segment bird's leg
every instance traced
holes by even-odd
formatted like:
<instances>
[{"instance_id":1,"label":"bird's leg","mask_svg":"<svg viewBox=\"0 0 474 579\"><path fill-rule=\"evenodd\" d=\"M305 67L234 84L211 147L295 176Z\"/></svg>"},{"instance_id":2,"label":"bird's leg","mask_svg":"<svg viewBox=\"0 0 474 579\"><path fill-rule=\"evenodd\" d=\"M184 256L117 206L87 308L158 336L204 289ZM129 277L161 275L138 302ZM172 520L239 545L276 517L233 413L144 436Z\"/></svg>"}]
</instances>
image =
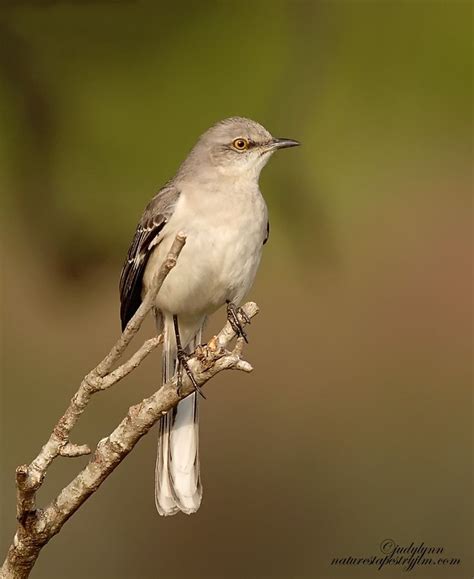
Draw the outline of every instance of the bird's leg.
<instances>
[{"instance_id":1,"label":"bird's leg","mask_svg":"<svg viewBox=\"0 0 474 579\"><path fill-rule=\"evenodd\" d=\"M243 338L247 344L248 343L248 339L246 334L240 321L238 315L240 314L245 321L245 322L250 324L250 319L242 308L237 308L234 303L227 299L227 318L233 330L237 336Z\"/></svg>"},{"instance_id":2,"label":"bird's leg","mask_svg":"<svg viewBox=\"0 0 474 579\"><path fill-rule=\"evenodd\" d=\"M188 360L190 355L186 353L182 347L179 329L177 316L173 315L174 328L175 332L177 349L178 368L177 377L178 393L182 386L182 375L183 367L186 372L196 391L205 399L205 397L196 381L194 376L188 364Z\"/></svg>"}]
</instances>

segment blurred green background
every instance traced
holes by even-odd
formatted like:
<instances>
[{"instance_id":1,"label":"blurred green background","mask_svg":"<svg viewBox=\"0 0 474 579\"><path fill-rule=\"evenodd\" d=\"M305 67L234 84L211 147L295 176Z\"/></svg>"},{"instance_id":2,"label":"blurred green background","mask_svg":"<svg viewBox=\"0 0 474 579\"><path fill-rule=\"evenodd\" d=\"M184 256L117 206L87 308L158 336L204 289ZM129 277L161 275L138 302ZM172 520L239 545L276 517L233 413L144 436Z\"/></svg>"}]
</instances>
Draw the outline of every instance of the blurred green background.
<instances>
[{"instance_id":1,"label":"blurred green background","mask_svg":"<svg viewBox=\"0 0 474 579\"><path fill-rule=\"evenodd\" d=\"M117 276L143 205L175 170L200 133L222 117L244 114L264 124L275 135L302 140L304 147L276 155L264 171L261 186L269 206L272 229L258 278L250 296L263 310L251 328L247 357L255 367L254 374L224 373L206 387L208 399L202 406L201 451L205 497L198 515L161 519L154 510L153 495L155 428L43 551L31 576L39 578L280 578L405 576L400 568L333 567L333 557L378 555L382 539L444 546L446 556L462 558L461 566L417 568L416 577L472 577L471 384L471 264L472 3L452 1L329 1L73 2L17 2L2 3L0 23L0 186L2 202L2 373L1 552L8 546L15 528L14 468L34 457L87 370L94 366L119 334ZM156 389L160 372L157 353L126 381L95 399L73 435L74 442L92 444L111 431L130 406ZM50 470L38 501L45 504L78 470L86 459L58 460ZM209 326L208 337L225 319L219 312Z\"/></svg>"}]
</instances>

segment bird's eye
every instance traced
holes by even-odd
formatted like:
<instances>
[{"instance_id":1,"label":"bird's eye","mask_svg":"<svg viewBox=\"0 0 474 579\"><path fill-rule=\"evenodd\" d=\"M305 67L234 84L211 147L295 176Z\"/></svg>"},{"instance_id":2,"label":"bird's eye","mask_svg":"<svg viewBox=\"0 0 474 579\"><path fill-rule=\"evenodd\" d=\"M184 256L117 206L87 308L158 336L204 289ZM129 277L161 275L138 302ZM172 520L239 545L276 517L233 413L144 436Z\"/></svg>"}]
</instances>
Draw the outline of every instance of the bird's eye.
<instances>
[{"instance_id":1,"label":"bird's eye","mask_svg":"<svg viewBox=\"0 0 474 579\"><path fill-rule=\"evenodd\" d=\"M247 149L248 149L249 143L246 139L242 138L238 138L234 140L232 144L233 148L239 151L243 151Z\"/></svg>"}]
</instances>

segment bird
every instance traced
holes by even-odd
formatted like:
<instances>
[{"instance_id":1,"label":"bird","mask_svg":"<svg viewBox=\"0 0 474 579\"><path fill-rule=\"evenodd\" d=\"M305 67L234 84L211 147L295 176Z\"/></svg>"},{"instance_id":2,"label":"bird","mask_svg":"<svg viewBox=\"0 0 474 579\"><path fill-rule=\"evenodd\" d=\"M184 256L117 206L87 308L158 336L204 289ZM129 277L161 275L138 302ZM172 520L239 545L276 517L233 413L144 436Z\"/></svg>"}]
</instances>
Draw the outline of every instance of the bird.
<instances>
[{"instance_id":1,"label":"bird","mask_svg":"<svg viewBox=\"0 0 474 579\"><path fill-rule=\"evenodd\" d=\"M183 232L186 237L186 243L175 266L165 280L155 300L154 311L158 331L163 333L162 378L163 385L184 368L197 389L160 419L158 445L155 473L155 503L158 513L163 516L173 515L179 512L190 514L198 510L202 497L199 452L199 420L198 389L186 361L200 343L206 319L221 307L226 306L228 319L237 335L247 340L239 319L240 304L252 285L261 259L262 249L269 237L270 230L267 207L259 188L260 172L275 151L299 145L297 140L273 137L261 124L245 117L230 117L216 123L201 135L175 174L148 203L138 224L120 275L120 315L123 330L136 311L151 285L155 275L164 261L177 234Z\"/></svg>"}]
</instances>

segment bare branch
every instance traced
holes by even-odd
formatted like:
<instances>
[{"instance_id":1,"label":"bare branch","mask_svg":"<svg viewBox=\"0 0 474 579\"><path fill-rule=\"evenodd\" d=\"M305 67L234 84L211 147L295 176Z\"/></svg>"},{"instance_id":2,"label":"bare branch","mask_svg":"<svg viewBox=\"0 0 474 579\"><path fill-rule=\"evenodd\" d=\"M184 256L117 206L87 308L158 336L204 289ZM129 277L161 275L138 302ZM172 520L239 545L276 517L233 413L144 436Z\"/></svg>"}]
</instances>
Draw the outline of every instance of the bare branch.
<instances>
[{"instance_id":1,"label":"bare branch","mask_svg":"<svg viewBox=\"0 0 474 579\"><path fill-rule=\"evenodd\" d=\"M69 442L59 449L59 455L63 457L68 457L72 458L87 455L91 453L90 448L86 445L77 445Z\"/></svg>"},{"instance_id":2,"label":"bare branch","mask_svg":"<svg viewBox=\"0 0 474 579\"><path fill-rule=\"evenodd\" d=\"M44 510L36 510L36 493L42 484L48 467L57 456L76 457L92 453L88 446L71 443L68 439L72 429L84 411L94 393L108 389L135 369L162 341L162 335L148 339L125 363L111 370L138 331L145 317L155 302L156 296L166 277L174 266L186 240L184 235L178 234L165 261L141 305L108 355L83 380L65 412L56 425L48 441L30 465L22 465L16 470L18 528L0 572L0 579L24 578L28 576L43 546L58 532L69 518L102 483L157 421L180 401L195 390L187 375L183 376L182 384L178 391L176 377L137 405L130 407L125 417L110 435L98 443L87 465L59 494ZM241 358L244 342L240 338L231 352L227 348L236 335L228 321L224 328L205 345L198 347L188 362L198 385L202 386L215 375L225 369L234 369L250 372L253 367ZM259 312L255 303L249 303L242 307L243 314L238 314L243 326Z\"/></svg>"},{"instance_id":3,"label":"bare branch","mask_svg":"<svg viewBox=\"0 0 474 579\"><path fill-rule=\"evenodd\" d=\"M150 353L160 344L163 342L163 337L160 333L160 335L147 340L141 347L129 360L107 375L103 377L97 389L99 390L103 390L108 388L123 378L136 368L143 360Z\"/></svg>"},{"instance_id":4,"label":"bare branch","mask_svg":"<svg viewBox=\"0 0 474 579\"><path fill-rule=\"evenodd\" d=\"M35 512L35 499L34 490L29 487L28 482L28 465L21 465L16 470L17 498L17 520L23 525L29 513Z\"/></svg>"}]
</instances>

